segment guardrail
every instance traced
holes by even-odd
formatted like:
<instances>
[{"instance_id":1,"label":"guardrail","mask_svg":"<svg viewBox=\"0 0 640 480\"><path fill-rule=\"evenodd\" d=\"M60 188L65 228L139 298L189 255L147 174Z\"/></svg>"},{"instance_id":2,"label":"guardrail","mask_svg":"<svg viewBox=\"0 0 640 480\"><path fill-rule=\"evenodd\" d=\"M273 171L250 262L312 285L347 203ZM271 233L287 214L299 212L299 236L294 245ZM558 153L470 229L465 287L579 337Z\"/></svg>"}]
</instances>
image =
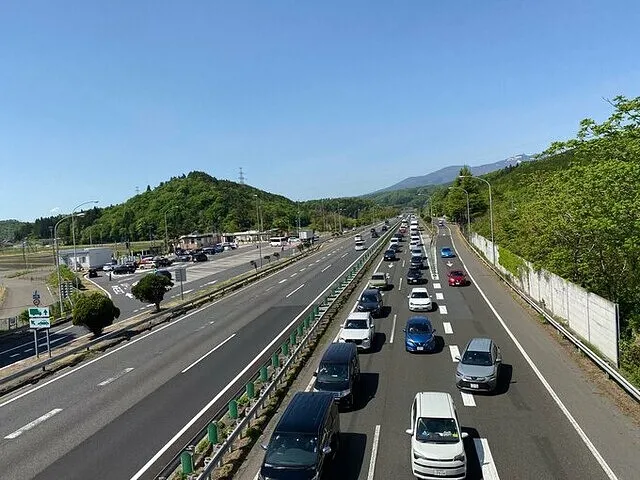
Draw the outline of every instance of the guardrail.
<instances>
[{"instance_id":1,"label":"guardrail","mask_svg":"<svg viewBox=\"0 0 640 480\"><path fill-rule=\"evenodd\" d=\"M261 270L242 275L226 284L222 283L215 287L211 291L164 311L145 314L144 318L118 329L112 331L95 339L44 360L0 379L0 386L10 382L28 374L39 370L46 371L47 366L70 356L90 349L94 346L108 340L115 338L124 333L148 322L152 322L157 319L161 318L154 326L182 315L188 311L227 294L289 265L318 251L323 245L319 244L301 253L278 261L265 267Z\"/></svg>"},{"instance_id":2,"label":"guardrail","mask_svg":"<svg viewBox=\"0 0 640 480\"><path fill-rule=\"evenodd\" d=\"M220 409L206 424L157 475L156 479L182 478L202 480L211 480L213 471L223 465L223 457L233 449L234 443L258 416L261 410L281 384L291 366L297 362L301 353L306 350L312 337L318 333L319 326L324 324L333 306L354 282L362 272L366 271L372 260L379 254L395 231L393 227L384 235L380 236L368 250L355 261L330 285L313 300L310 306L297 317L303 319L289 329L288 339L283 331L285 341L271 353L268 360L251 376L249 381L238 389L226 406ZM236 424L223 440L220 434L220 421L225 417ZM199 445L205 444L210 451L210 456L202 455L194 461L194 453ZM193 466L202 463L203 470L196 474ZM280 362L283 356L286 360L281 366ZM314 304L321 299L319 304Z\"/></svg>"},{"instance_id":3,"label":"guardrail","mask_svg":"<svg viewBox=\"0 0 640 480\"><path fill-rule=\"evenodd\" d=\"M588 357L611 378L636 400L640 402L640 390L633 385L612 366L593 351L576 335L559 322L525 293L521 291L518 287L511 283L507 277L490 263L473 244L472 245L462 233L461 236L464 241L489 269L493 271L504 283L550 323L557 330Z\"/></svg>"}]
</instances>

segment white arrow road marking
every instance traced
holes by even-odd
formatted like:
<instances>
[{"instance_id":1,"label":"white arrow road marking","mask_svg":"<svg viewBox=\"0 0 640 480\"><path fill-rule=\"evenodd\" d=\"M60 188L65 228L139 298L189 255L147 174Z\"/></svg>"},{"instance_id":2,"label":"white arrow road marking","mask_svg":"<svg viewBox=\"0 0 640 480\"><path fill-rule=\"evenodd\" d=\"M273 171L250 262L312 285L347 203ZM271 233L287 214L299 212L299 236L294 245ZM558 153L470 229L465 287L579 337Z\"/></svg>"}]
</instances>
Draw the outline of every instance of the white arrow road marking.
<instances>
[{"instance_id":1,"label":"white arrow road marking","mask_svg":"<svg viewBox=\"0 0 640 480\"><path fill-rule=\"evenodd\" d=\"M475 407L476 405L474 397L472 394L465 392L460 392L463 400L463 404L466 406Z\"/></svg>"},{"instance_id":2,"label":"white arrow road marking","mask_svg":"<svg viewBox=\"0 0 640 480\"><path fill-rule=\"evenodd\" d=\"M49 419L63 410L60 408L56 408L38 418L12 433L4 437L6 439L14 439L18 437L27 431L32 429L39 424Z\"/></svg>"},{"instance_id":3,"label":"white arrow road marking","mask_svg":"<svg viewBox=\"0 0 640 480\"><path fill-rule=\"evenodd\" d=\"M301 284L301 285L292 291L288 294L287 293L286 298L288 298L299 290L304 287L305 284Z\"/></svg>"},{"instance_id":4,"label":"white arrow road marking","mask_svg":"<svg viewBox=\"0 0 640 480\"><path fill-rule=\"evenodd\" d=\"M455 358L457 357L461 356L460 355L459 349L457 345L450 345L449 348L451 357L453 362L457 362L459 361Z\"/></svg>"},{"instance_id":5,"label":"white arrow road marking","mask_svg":"<svg viewBox=\"0 0 640 480\"><path fill-rule=\"evenodd\" d=\"M443 322L443 324L444 332L447 334L453 334L453 331L451 323L447 322Z\"/></svg>"},{"instance_id":6,"label":"white arrow road marking","mask_svg":"<svg viewBox=\"0 0 640 480\"><path fill-rule=\"evenodd\" d=\"M131 371L135 368L129 367L120 372L114 376L107 379L102 382L98 383L98 386L104 386L109 384L123 376Z\"/></svg>"},{"instance_id":7,"label":"white arrow road marking","mask_svg":"<svg viewBox=\"0 0 640 480\"><path fill-rule=\"evenodd\" d=\"M132 293L126 293L125 296L131 299L135 298L134 297Z\"/></svg>"}]
</instances>

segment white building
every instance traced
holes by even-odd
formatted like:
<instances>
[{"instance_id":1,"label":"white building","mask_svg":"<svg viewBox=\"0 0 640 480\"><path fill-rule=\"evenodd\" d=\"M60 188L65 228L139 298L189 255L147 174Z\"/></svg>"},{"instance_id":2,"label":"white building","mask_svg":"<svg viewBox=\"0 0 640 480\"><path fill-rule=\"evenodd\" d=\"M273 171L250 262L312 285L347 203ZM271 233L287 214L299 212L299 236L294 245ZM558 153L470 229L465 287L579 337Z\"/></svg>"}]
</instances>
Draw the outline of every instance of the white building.
<instances>
[{"instance_id":1,"label":"white building","mask_svg":"<svg viewBox=\"0 0 640 480\"><path fill-rule=\"evenodd\" d=\"M102 267L106 264L111 262L113 254L111 248L99 247L91 248L76 249L75 258L73 249L69 250L63 250L59 251L59 261L61 265L64 264L73 270L74 263L79 268L85 269Z\"/></svg>"}]
</instances>

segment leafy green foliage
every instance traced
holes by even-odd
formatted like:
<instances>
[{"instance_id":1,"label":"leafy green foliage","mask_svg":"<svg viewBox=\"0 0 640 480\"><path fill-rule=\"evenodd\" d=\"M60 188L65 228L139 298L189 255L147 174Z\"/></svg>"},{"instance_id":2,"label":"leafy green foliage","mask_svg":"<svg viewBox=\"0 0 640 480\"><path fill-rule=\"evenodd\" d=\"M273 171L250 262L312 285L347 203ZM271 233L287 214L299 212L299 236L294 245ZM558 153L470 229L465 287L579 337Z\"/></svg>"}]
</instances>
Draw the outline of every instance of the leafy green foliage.
<instances>
[{"instance_id":1,"label":"leafy green foliage","mask_svg":"<svg viewBox=\"0 0 640 480\"><path fill-rule=\"evenodd\" d=\"M9 241L15 238L17 233L25 223L17 220L0 220L0 245L4 241Z\"/></svg>"},{"instance_id":2,"label":"leafy green foliage","mask_svg":"<svg viewBox=\"0 0 640 480\"><path fill-rule=\"evenodd\" d=\"M156 311L160 311L160 304L162 301L166 292L174 285L168 278L163 275L151 274L144 275L137 284L132 287L131 292L134 296L136 298L143 302L151 303L155 304Z\"/></svg>"},{"instance_id":3,"label":"leafy green foliage","mask_svg":"<svg viewBox=\"0 0 640 480\"><path fill-rule=\"evenodd\" d=\"M120 311L113 303L111 299L99 292L92 292L86 294L78 295L74 298L75 302L73 310L73 324L84 326L97 336L101 334L104 328L112 324L114 319L119 317Z\"/></svg>"}]
</instances>

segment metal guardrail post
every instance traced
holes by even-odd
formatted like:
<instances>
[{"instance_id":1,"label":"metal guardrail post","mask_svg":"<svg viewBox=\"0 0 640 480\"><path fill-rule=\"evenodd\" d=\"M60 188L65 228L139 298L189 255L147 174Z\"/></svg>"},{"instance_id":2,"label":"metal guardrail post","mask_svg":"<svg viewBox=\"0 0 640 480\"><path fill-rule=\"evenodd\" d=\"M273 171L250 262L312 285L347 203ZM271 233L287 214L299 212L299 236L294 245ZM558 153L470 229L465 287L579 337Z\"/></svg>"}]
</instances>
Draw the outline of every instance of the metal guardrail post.
<instances>
[{"instance_id":1,"label":"metal guardrail post","mask_svg":"<svg viewBox=\"0 0 640 480\"><path fill-rule=\"evenodd\" d=\"M230 418L234 420L238 418L238 405L236 400L234 399L233 399L229 402L228 407L228 414Z\"/></svg>"}]
</instances>

